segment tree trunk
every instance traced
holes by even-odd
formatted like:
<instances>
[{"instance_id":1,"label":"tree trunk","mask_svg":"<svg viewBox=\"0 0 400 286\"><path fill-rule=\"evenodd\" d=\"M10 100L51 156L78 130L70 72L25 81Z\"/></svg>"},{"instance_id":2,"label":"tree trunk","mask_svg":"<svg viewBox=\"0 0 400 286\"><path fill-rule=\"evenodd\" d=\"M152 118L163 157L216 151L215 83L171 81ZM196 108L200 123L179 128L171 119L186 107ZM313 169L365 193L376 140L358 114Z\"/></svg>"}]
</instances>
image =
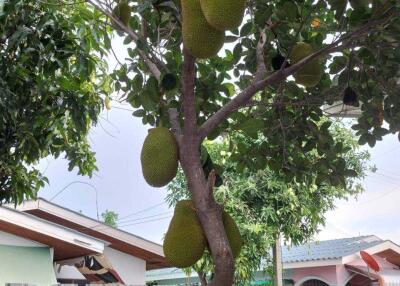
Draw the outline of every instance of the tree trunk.
<instances>
[{"instance_id":1,"label":"tree trunk","mask_svg":"<svg viewBox=\"0 0 400 286\"><path fill-rule=\"evenodd\" d=\"M213 195L213 186L210 186L204 174L200 160L200 148L201 140L198 132L197 119L195 105L194 83L195 77L195 59L186 51L184 51L184 62L182 82L183 90L184 126L183 131L183 136L180 142L180 159L183 170L187 179L189 189L196 208L197 214L207 239L209 248L211 252L215 266L215 278L207 285L214 286L229 286L233 285L234 268L234 263L231 251L222 220L222 208L216 202Z\"/></svg>"},{"instance_id":2,"label":"tree trunk","mask_svg":"<svg viewBox=\"0 0 400 286\"><path fill-rule=\"evenodd\" d=\"M280 235L278 234L273 247L273 254L274 274L274 285L277 286L283 286L282 264L281 244Z\"/></svg>"}]
</instances>

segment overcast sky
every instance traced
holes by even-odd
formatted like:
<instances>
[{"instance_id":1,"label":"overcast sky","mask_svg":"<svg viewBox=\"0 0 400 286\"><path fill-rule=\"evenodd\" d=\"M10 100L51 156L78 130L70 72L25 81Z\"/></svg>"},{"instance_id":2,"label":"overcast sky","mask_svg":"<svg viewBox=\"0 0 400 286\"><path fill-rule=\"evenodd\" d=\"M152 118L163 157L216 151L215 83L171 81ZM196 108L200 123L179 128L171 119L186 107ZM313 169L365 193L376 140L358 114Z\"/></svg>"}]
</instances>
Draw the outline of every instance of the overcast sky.
<instances>
[{"instance_id":1,"label":"overcast sky","mask_svg":"<svg viewBox=\"0 0 400 286\"><path fill-rule=\"evenodd\" d=\"M117 212L123 219L118 222L121 228L150 240L161 243L168 226L172 212L164 202L166 190L149 187L142 177L140 162L140 152L148 127L142 125L141 120L132 116L132 108L128 105L117 105L114 101L112 110L101 113L100 124L91 130L90 141L93 149L96 153L97 163L99 170L93 178L78 176L75 171L68 172L67 162L61 158L57 159L49 158L40 162L39 167L50 180L50 184L39 192L39 196L48 199L54 198L53 202L76 211L81 211L86 215L93 218L97 218L96 193L99 214L107 209ZM370 234L374 234L384 239L390 239L400 244L400 228L396 227L400 211L398 205L400 201L400 143L396 136L386 136L382 142L378 142L375 148L370 150L372 157L371 163L376 165L378 170L375 174L369 173L363 183L366 191L358 197L358 200L338 201L336 210L327 213L327 224L315 238L321 240ZM123 61L125 54L125 50L118 40L114 40L114 47L119 58ZM110 57L110 67L114 66L115 60Z\"/></svg>"}]
</instances>

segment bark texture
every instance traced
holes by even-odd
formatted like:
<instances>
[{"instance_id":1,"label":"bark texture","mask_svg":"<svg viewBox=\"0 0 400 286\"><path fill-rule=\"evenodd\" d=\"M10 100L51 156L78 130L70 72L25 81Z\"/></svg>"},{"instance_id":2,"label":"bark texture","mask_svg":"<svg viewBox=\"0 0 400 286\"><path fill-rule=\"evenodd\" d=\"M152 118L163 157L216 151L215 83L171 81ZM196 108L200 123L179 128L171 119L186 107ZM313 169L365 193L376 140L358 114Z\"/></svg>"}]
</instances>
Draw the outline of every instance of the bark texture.
<instances>
[{"instance_id":1,"label":"bark texture","mask_svg":"<svg viewBox=\"0 0 400 286\"><path fill-rule=\"evenodd\" d=\"M200 148L201 140L198 132L197 119L195 105L194 83L195 79L195 59L185 49L184 54L184 64L182 73L184 126L180 149L180 158L181 164L188 182L188 186L192 196L200 222L204 230L215 265L215 278L207 285L216 286L231 286L233 283L234 263L228 240L224 228L222 218L222 209L216 202L213 195L213 186L209 183L204 174L200 159Z\"/></svg>"}]
</instances>

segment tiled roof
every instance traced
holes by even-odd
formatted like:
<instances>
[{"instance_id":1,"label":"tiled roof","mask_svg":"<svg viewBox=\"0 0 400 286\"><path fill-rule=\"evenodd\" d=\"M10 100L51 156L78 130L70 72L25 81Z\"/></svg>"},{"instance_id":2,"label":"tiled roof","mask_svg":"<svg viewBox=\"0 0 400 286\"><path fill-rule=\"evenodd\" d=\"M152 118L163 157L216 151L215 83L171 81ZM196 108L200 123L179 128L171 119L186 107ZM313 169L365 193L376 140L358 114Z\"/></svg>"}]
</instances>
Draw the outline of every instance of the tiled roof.
<instances>
[{"instance_id":1,"label":"tiled roof","mask_svg":"<svg viewBox=\"0 0 400 286\"><path fill-rule=\"evenodd\" d=\"M366 249L374 246L383 242L381 239L373 235L363 236L323 241L317 242L313 242L298 246L286 247L282 247L282 258L284 263L297 262L301 262L319 260L337 259Z\"/></svg>"}]
</instances>

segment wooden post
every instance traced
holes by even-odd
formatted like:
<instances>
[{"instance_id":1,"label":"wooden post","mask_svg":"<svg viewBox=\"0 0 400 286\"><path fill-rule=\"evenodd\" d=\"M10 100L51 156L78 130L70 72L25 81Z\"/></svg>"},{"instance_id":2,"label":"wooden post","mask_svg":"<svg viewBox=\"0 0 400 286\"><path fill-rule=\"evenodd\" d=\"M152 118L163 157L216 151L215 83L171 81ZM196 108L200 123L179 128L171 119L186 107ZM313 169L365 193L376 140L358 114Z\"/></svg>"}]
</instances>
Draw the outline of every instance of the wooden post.
<instances>
[{"instance_id":1,"label":"wooden post","mask_svg":"<svg viewBox=\"0 0 400 286\"><path fill-rule=\"evenodd\" d=\"M275 243L273 247L273 253L274 273L274 286L283 286L282 264L282 260L281 243L280 235L278 235L275 241Z\"/></svg>"}]
</instances>

